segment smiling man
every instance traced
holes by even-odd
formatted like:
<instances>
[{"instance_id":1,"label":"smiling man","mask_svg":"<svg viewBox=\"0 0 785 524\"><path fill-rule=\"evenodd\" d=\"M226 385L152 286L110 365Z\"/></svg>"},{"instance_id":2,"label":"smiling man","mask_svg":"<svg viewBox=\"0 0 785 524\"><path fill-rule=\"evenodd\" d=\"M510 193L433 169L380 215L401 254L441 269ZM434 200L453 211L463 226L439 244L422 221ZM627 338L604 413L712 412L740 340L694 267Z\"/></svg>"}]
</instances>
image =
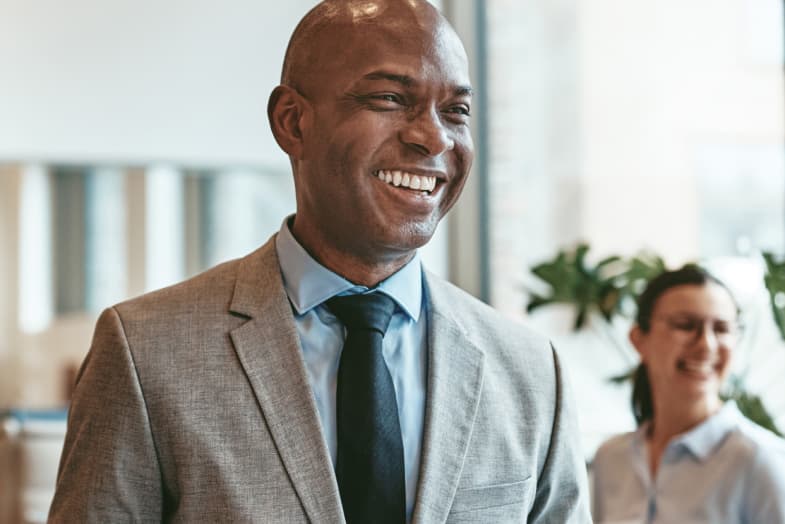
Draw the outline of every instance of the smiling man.
<instances>
[{"instance_id":1,"label":"smiling man","mask_svg":"<svg viewBox=\"0 0 785 524\"><path fill-rule=\"evenodd\" d=\"M109 308L101 316L74 394L51 522L116 521L369 522L589 522L586 479L573 408L559 361L548 340L509 320L423 269L417 253L461 193L474 157L470 131L472 96L466 54L455 32L430 4L418 0L324 1L307 14L295 30L285 57L281 84L271 94L267 112L274 136L291 161L296 190L297 214L284 220L279 233L254 253L210 270L186 282Z\"/></svg>"},{"instance_id":2,"label":"smiling man","mask_svg":"<svg viewBox=\"0 0 785 524\"><path fill-rule=\"evenodd\" d=\"M456 34L431 7L414 2L336 2L320 5L301 22L291 41L284 65L281 84L272 94L269 107L271 125L277 141L292 160L297 198L297 213L291 229L296 239L323 265L354 282L374 286L413 259L416 250L431 238L440 220L458 198L472 163L473 149L469 126L472 96L466 55Z\"/></svg>"}]
</instances>

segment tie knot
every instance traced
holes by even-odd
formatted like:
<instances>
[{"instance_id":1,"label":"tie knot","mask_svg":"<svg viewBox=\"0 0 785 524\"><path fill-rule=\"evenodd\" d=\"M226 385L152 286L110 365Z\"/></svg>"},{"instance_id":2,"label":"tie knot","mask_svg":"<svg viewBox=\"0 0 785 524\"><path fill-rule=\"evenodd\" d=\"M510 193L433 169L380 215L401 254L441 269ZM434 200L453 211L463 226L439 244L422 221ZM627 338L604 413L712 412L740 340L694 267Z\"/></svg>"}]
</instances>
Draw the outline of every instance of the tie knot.
<instances>
[{"instance_id":1,"label":"tie knot","mask_svg":"<svg viewBox=\"0 0 785 524\"><path fill-rule=\"evenodd\" d=\"M378 331L383 337L388 327L395 307L394 301L389 297L381 293L359 294L335 297L327 301L328 309L350 330L360 329Z\"/></svg>"}]
</instances>

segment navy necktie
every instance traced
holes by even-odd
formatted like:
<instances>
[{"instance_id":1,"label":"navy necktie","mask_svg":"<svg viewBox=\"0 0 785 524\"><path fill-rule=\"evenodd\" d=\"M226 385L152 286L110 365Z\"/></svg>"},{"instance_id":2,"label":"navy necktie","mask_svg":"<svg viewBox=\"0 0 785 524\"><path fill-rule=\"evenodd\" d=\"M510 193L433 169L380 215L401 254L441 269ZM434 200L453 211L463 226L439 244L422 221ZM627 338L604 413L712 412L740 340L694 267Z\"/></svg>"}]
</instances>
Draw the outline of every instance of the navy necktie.
<instances>
[{"instance_id":1,"label":"navy necktie","mask_svg":"<svg viewBox=\"0 0 785 524\"><path fill-rule=\"evenodd\" d=\"M405 523L405 490L403 448L394 386L382 353L382 340L390 322L395 305L392 299L380 293L334 297L328 301L328 307L345 325L347 333L339 363L337 393L337 429L338 443L336 473L347 524L372 523Z\"/></svg>"}]
</instances>

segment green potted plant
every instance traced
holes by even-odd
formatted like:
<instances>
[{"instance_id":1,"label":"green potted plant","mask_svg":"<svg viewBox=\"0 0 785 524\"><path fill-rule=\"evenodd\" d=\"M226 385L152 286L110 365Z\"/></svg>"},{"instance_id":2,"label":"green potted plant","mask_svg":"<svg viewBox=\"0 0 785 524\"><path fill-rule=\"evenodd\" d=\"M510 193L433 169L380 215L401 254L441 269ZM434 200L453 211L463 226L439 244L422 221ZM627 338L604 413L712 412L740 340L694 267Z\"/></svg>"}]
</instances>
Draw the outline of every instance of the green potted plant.
<instances>
[{"instance_id":1,"label":"green potted plant","mask_svg":"<svg viewBox=\"0 0 785 524\"><path fill-rule=\"evenodd\" d=\"M600 314L606 321L611 322L614 316L621 314L626 301L635 298L649 279L665 270L664 262L659 256L648 253L626 259L619 256L610 256L591 266L586 257L590 248L588 244L580 243L572 250L560 250L554 259L538 264L531 268L532 273L550 287L549 293L545 295L532 292L526 309L528 313L544 306L559 303L572 304L577 309L573 329L578 330L585 326L589 314L594 311Z\"/></svg>"},{"instance_id":2,"label":"green potted plant","mask_svg":"<svg viewBox=\"0 0 785 524\"><path fill-rule=\"evenodd\" d=\"M766 267L766 271L764 277L764 282L770 298L770 302L775 322L777 326L782 339L785 340L785 260L779 260L770 252L763 252L762 254Z\"/></svg>"}]
</instances>

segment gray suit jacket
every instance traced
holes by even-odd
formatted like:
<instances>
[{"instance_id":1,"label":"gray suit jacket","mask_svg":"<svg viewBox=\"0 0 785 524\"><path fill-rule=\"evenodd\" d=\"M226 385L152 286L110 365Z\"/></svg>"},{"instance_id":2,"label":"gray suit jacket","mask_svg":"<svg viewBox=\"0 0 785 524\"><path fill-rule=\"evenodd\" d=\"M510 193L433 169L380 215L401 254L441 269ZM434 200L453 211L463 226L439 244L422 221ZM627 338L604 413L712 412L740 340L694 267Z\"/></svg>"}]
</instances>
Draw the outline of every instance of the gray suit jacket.
<instances>
[{"instance_id":1,"label":"gray suit jacket","mask_svg":"<svg viewBox=\"0 0 785 524\"><path fill-rule=\"evenodd\" d=\"M220 265L188 281L109 308L100 317L89 354L82 367L69 414L69 425L50 516L50 522L294 522L337 523L343 521L339 492L302 359L298 335L282 281L273 241L246 257ZM547 340L497 314L454 286L426 274L429 352L426 415L421 469L413 520L419 523L590 522L585 472L573 408L558 359Z\"/></svg>"}]
</instances>

